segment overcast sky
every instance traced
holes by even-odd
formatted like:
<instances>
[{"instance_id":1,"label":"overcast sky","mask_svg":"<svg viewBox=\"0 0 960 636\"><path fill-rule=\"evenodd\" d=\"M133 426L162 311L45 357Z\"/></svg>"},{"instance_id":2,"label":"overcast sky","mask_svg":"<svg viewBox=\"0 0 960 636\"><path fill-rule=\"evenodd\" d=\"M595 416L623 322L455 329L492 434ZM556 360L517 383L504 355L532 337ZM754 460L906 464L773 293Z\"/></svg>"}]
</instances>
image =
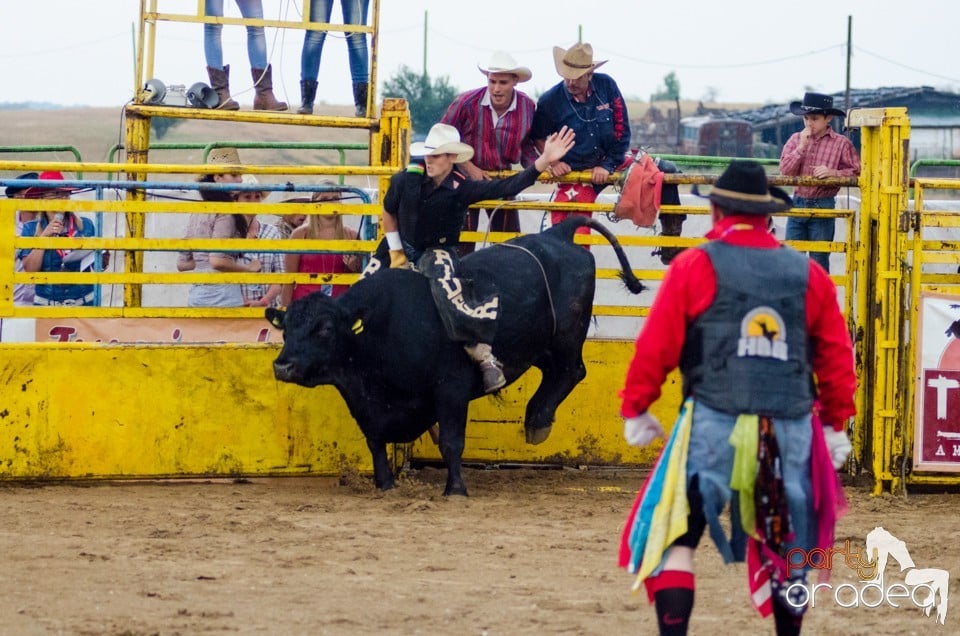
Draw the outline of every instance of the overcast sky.
<instances>
[{"instance_id":1,"label":"overcast sky","mask_svg":"<svg viewBox=\"0 0 960 636\"><path fill-rule=\"evenodd\" d=\"M573 45L579 34L594 47L595 58L609 60L602 70L616 78L625 96L645 100L662 85L665 74L676 72L684 99L701 99L712 94L727 102L785 102L801 96L806 87L822 92L843 91L846 82L847 16L853 16L851 84L854 88L925 85L960 91L960 35L960 4L954 0L877 0L789 3L766 0L676 1L612 0L603 3L565 0L382 0L379 80L392 76L402 64L421 71L424 59L424 13L428 14L427 68L431 76L446 76L460 91L475 87L486 81L476 68L496 49L506 50L534 72L533 79L521 87L532 96L559 81L552 62L552 47ZM0 102L37 101L69 105L122 106L134 93L133 31L139 15L139 0L10 0L0 2ZM169 85L206 81L200 26L159 23L155 75ZM267 29L267 37L278 95L293 103L299 100L299 65L302 31ZM318 99L333 103L352 102L345 43L339 35L328 37L321 65ZM243 28L224 26L224 59L233 68L233 92L251 88ZM304 0L263 0L267 18L299 19ZM197 0L158 0L160 12L193 13ZM227 16L240 16L234 1L225 0ZM242 103L252 102L250 93L239 96ZM332 21L340 21L339 1Z\"/></svg>"}]
</instances>

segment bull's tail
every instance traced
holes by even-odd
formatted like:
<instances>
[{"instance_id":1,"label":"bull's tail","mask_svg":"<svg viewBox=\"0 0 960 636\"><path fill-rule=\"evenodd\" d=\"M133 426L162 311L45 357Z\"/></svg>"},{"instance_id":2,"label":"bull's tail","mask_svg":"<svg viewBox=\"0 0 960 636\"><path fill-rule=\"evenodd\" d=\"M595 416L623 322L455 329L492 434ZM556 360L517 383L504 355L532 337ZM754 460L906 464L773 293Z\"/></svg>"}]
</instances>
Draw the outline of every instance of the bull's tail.
<instances>
[{"instance_id":1,"label":"bull's tail","mask_svg":"<svg viewBox=\"0 0 960 636\"><path fill-rule=\"evenodd\" d=\"M564 233L566 239L572 242L576 229L586 226L600 234L610 243L615 252L621 267L619 276L629 291L634 294L638 294L646 288L634 274L624 251L615 235L601 223L589 217L572 215L554 228Z\"/></svg>"}]
</instances>

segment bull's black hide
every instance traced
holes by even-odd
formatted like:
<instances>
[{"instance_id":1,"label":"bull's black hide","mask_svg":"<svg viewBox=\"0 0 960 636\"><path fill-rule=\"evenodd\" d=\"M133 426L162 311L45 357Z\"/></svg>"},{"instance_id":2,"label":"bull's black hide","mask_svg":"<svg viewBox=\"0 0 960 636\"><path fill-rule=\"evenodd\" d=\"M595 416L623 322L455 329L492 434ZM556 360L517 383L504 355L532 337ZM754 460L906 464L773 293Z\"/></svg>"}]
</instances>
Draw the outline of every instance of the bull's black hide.
<instances>
[{"instance_id":1,"label":"bull's black hide","mask_svg":"<svg viewBox=\"0 0 960 636\"><path fill-rule=\"evenodd\" d=\"M268 308L267 319L284 331L284 345L274 364L275 378L309 387L325 384L336 386L365 436L373 458L375 485L382 489L392 488L395 480L387 458L386 443L412 442L438 421L440 450L449 473L444 494L467 494L461 471L468 403L484 394L478 366L465 354L462 344L447 340L425 276L406 270L385 270L359 281L336 300L317 293L293 302L286 312ZM542 382L526 407L525 430L528 443L540 443L548 437L557 407L586 375L581 351L591 318L595 286L595 266L592 254L572 241L576 228L587 225L607 238L615 248L622 269L621 276L631 293L643 291L615 237L598 222L575 216L541 234L522 236L510 242L515 248L497 244L464 257L459 275L485 291L498 291L502 307L492 351L503 364L507 383L512 383L533 365L542 370Z\"/></svg>"}]
</instances>

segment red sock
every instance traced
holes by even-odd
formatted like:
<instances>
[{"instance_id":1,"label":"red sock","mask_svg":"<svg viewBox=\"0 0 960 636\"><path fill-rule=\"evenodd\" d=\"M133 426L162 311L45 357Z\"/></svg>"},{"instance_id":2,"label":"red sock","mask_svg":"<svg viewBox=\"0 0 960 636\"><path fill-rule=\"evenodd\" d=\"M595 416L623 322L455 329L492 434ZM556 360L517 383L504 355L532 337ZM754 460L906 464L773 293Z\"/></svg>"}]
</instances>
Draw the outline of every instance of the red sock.
<instances>
[{"instance_id":1,"label":"red sock","mask_svg":"<svg viewBox=\"0 0 960 636\"><path fill-rule=\"evenodd\" d=\"M665 570L656 576L649 579L645 582L648 595L652 596L656 609L659 629L661 636L686 636L687 630L694 603L695 580L692 572L673 570Z\"/></svg>"}]
</instances>

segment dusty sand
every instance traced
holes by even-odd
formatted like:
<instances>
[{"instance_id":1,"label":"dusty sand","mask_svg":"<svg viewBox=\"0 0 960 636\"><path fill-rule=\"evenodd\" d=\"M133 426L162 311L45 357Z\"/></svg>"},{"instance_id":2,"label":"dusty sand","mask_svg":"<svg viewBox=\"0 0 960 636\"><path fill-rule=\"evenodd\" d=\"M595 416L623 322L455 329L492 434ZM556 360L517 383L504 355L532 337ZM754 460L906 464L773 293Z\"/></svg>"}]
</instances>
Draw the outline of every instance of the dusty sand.
<instances>
[{"instance_id":1,"label":"dusty sand","mask_svg":"<svg viewBox=\"0 0 960 636\"><path fill-rule=\"evenodd\" d=\"M630 594L631 577L615 565L620 532L642 473L616 470L465 470L470 498L442 498L444 471L426 468L409 472L394 492L377 493L367 477L347 473L338 478L310 478L0 485L0 633L5 634L466 634L600 634L655 633L655 616L643 597ZM851 512L839 525L837 536L862 547L866 533L880 524L906 542L917 566L949 569L955 595L960 567L959 495L943 494L871 497L865 488L848 487ZM697 598L691 634L773 634L772 620L762 621L748 605L743 565L722 567L713 545L705 544L698 556ZM960 609L951 608L943 628L914 608L842 609L829 602L809 612L805 634L958 634ZM858 581L850 569L835 565L833 584ZM887 567L888 584L902 575Z\"/></svg>"}]
</instances>

